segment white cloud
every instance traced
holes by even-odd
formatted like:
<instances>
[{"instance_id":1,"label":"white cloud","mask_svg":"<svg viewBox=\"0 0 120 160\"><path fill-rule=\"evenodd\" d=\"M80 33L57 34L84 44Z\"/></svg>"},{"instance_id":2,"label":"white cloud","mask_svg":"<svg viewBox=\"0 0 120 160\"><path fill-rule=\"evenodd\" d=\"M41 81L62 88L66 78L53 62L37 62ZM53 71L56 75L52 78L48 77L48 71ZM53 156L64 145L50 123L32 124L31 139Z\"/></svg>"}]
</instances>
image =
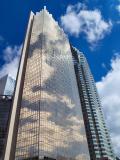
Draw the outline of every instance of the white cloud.
<instances>
[{"instance_id":1,"label":"white cloud","mask_svg":"<svg viewBox=\"0 0 120 160\"><path fill-rule=\"evenodd\" d=\"M108 126L110 130L112 140L114 148L115 148L115 152L120 156L120 55L118 54L117 54L114 59L111 60L111 69L107 74L106 76L101 79L101 81L96 83L101 99L106 120Z\"/></svg>"},{"instance_id":2,"label":"white cloud","mask_svg":"<svg viewBox=\"0 0 120 160\"><path fill-rule=\"evenodd\" d=\"M76 36L79 36L80 33L84 33L88 42L91 44L93 44L104 38L105 35L111 31L112 25L111 21L107 22L103 19L101 14L100 10L97 9L93 10L87 10L87 7L84 5L80 3L79 3L75 5L70 5L67 7L66 14L62 16L61 17L61 23L65 30L66 31Z\"/></svg>"},{"instance_id":3,"label":"white cloud","mask_svg":"<svg viewBox=\"0 0 120 160\"><path fill-rule=\"evenodd\" d=\"M4 76L6 74L10 74L15 78L16 78L16 74L17 74L18 67L20 56L22 45L21 46L17 46L11 47L12 46L7 46L3 52L3 58L5 62L4 61L4 65L0 68L0 77Z\"/></svg>"},{"instance_id":4,"label":"white cloud","mask_svg":"<svg viewBox=\"0 0 120 160\"><path fill-rule=\"evenodd\" d=\"M18 46L10 47L12 46L8 46L4 49L3 54L3 59L7 62L9 62L13 60L16 56L17 54L19 56L21 52L21 48L22 47Z\"/></svg>"},{"instance_id":5,"label":"white cloud","mask_svg":"<svg viewBox=\"0 0 120 160\"><path fill-rule=\"evenodd\" d=\"M120 3L116 8L120 15Z\"/></svg>"}]
</instances>

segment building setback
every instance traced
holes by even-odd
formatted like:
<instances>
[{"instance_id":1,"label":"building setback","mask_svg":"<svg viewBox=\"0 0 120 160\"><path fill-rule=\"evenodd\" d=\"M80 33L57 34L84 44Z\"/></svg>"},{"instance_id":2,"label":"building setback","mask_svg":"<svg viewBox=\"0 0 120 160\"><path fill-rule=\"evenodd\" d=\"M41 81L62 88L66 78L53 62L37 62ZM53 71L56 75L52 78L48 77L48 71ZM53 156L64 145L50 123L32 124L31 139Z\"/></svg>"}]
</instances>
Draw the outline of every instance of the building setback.
<instances>
[{"instance_id":1,"label":"building setback","mask_svg":"<svg viewBox=\"0 0 120 160\"><path fill-rule=\"evenodd\" d=\"M86 59L83 53L80 52L75 48L71 46L71 50L73 55L73 59L74 63L76 76L78 84L79 92L81 103L83 113L84 121L86 129L87 137L89 148L91 160L115 160L115 158L112 147L110 138L105 123L103 116L102 110L99 98L94 80L93 76L92 75Z\"/></svg>"},{"instance_id":2,"label":"building setback","mask_svg":"<svg viewBox=\"0 0 120 160\"><path fill-rule=\"evenodd\" d=\"M4 160L28 160L37 159L44 160L42 159L51 160L90 160L87 141L81 105L80 106L80 101L74 66L72 59L72 55L69 42L67 38L62 29L59 28L58 23L54 21L51 14L44 8L43 10L35 14L31 13L30 17L26 36L23 49L22 54L17 81L14 99L13 104L13 108L11 116L10 126Z\"/></svg>"}]
</instances>

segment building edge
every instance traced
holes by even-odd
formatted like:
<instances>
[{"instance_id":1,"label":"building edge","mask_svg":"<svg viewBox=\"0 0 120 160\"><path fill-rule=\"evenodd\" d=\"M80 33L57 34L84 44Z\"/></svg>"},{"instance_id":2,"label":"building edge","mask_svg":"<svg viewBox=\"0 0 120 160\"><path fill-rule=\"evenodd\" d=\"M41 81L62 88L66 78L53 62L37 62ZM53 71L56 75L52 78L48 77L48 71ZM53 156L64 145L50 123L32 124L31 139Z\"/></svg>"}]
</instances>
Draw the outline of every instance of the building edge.
<instances>
[{"instance_id":1,"label":"building edge","mask_svg":"<svg viewBox=\"0 0 120 160\"><path fill-rule=\"evenodd\" d=\"M5 151L4 160L13 160L14 158L15 147L16 141L17 128L16 126L18 122L19 108L19 106L17 109L17 105L18 106L21 95L21 93L19 93L19 89L20 91L23 85L21 82L21 80L24 76L25 69L23 69L26 65L25 60L27 56L28 44L28 43L30 39L30 34L32 27L34 17L34 13L32 12L31 11L29 18L27 29L26 35L25 37L24 44L22 49L22 53L20 58L19 67L17 75L17 77L15 89L13 100L12 106L13 106L11 114L10 125L9 127L7 140L6 147Z\"/></svg>"}]
</instances>

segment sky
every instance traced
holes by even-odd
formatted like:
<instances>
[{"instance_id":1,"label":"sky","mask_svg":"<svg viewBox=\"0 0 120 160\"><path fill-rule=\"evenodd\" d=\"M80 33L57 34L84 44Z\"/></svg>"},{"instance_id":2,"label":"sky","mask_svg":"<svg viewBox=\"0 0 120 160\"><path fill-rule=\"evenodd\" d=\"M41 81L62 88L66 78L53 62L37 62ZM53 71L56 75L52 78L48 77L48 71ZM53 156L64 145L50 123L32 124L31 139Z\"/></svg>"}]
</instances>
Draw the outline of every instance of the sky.
<instances>
[{"instance_id":1,"label":"sky","mask_svg":"<svg viewBox=\"0 0 120 160\"><path fill-rule=\"evenodd\" d=\"M89 64L97 86L100 97L107 126L111 136L112 141L116 155L120 156L120 0L16 0L1 0L0 5L0 77L8 73L9 73L14 77L16 77L17 70L23 42L24 42L25 35L30 12L32 10L34 13L40 11L45 5L48 11L52 14L54 18L64 30L68 36L70 43L84 53L87 59Z\"/></svg>"}]
</instances>

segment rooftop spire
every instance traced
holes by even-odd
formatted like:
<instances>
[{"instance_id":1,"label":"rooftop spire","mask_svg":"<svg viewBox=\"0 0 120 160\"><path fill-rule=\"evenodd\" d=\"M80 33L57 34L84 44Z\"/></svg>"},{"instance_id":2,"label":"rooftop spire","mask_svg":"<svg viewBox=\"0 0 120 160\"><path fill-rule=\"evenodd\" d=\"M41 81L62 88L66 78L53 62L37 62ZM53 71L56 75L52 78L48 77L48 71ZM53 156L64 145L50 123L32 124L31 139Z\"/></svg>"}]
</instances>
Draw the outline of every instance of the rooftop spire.
<instances>
[{"instance_id":1,"label":"rooftop spire","mask_svg":"<svg viewBox=\"0 0 120 160\"><path fill-rule=\"evenodd\" d=\"M46 6L44 6L44 10L46 10Z\"/></svg>"}]
</instances>

